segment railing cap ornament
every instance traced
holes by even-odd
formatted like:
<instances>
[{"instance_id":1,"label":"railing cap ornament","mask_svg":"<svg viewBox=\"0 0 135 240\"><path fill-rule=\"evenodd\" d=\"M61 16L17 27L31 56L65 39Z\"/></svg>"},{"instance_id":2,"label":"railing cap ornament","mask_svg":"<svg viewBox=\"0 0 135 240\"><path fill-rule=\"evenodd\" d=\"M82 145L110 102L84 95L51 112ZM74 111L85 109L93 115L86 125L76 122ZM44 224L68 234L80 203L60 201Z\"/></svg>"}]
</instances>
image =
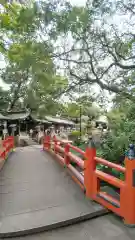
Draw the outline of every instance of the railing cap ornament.
<instances>
[{"instance_id":1,"label":"railing cap ornament","mask_svg":"<svg viewBox=\"0 0 135 240\"><path fill-rule=\"evenodd\" d=\"M89 137L88 142L88 147L91 148L95 148L96 146L95 147L95 142L94 142L92 137L93 136Z\"/></svg>"},{"instance_id":2,"label":"railing cap ornament","mask_svg":"<svg viewBox=\"0 0 135 240\"><path fill-rule=\"evenodd\" d=\"M131 160L135 159L135 148L134 144L129 144L129 149L127 153L127 157Z\"/></svg>"}]
</instances>

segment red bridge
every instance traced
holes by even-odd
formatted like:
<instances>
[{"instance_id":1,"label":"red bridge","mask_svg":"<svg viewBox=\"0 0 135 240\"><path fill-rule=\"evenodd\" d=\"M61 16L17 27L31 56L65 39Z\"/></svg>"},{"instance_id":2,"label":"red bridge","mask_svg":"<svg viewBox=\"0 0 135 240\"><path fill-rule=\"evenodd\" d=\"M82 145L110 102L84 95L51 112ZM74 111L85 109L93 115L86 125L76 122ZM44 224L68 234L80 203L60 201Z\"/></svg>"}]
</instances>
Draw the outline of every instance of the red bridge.
<instances>
[{"instance_id":1,"label":"red bridge","mask_svg":"<svg viewBox=\"0 0 135 240\"><path fill-rule=\"evenodd\" d=\"M124 223L129 226L135 226L135 159L131 157L125 159L125 167L115 164L103 159L96 157L96 152L95 148L91 146L87 147L85 152L67 142L59 141L55 136L52 140L50 136L46 136L42 147L38 145L27 147L14 149L14 140L12 136L3 141L0 153L1 158L0 163L1 172L0 173L0 237L12 237L30 234L65 226L107 214L104 218L108 219L108 213L112 212L121 217L121 225L120 229L125 229L122 219L124 219ZM97 164L101 164L115 169L125 174L125 180L123 181L112 176L97 169ZM103 181L119 189L119 194L100 186ZM75 152L79 153L80 157L76 156ZM132 234L134 240L135 234L135 230ZM131 238L124 238L127 239L133 239ZM99 237L100 240L100 232Z\"/></svg>"}]
</instances>

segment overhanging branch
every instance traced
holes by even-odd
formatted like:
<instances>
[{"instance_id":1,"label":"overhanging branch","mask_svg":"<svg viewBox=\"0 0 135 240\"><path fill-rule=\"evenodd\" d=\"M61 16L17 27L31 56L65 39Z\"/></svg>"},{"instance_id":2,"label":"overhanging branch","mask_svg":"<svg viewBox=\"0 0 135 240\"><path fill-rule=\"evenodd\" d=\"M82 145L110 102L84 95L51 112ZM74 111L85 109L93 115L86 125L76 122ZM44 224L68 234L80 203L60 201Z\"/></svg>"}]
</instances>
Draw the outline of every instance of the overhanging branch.
<instances>
[{"instance_id":1,"label":"overhanging branch","mask_svg":"<svg viewBox=\"0 0 135 240\"><path fill-rule=\"evenodd\" d=\"M114 84L107 84L103 83L100 79L95 79L97 78L93 79L88 76L88 74L85 78L81 78L83 77L77 75L71 71L70 72L71 76L72 76L77 79L78 79L79 82L77 83L79 84L80 81L82 85L85 85L86 83L90 84L94 84L94 83L98 84L101 88L112 92L118 94L120 94L127 98L131 100L135 100L135 97L131 94L125 91L123 90L125 89L120 88Z\"/></svg>"}]
</instances>

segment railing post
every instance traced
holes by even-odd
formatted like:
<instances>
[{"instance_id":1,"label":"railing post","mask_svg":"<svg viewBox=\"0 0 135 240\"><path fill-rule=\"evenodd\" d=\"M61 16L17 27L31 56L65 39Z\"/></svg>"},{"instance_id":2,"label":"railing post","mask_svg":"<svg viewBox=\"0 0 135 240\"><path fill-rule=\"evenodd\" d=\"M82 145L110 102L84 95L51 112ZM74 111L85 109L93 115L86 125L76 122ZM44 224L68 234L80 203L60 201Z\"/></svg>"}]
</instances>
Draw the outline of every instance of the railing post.
<instances>
[{"instance_id":1,"label":"railing post","mask_svg":"<svg viewBox=\"0 0 135 240\"><path fill-rule=\"evenodd\" d=\"M70 162L70 157L69 159L68 154L70 149L70 145L67 143L65 146L65 147L64 151L65 149L64 154L64 159L65 165L68 165Z\"/></svg>"},{"instance_id":2,"label":"railing post","mask_svg":"<svg viewBox=\"0 0 135 240\"><path fill-rule=\"evenodd\" d=\"M132 144L129 145L129 150L126 157L125 158L125 166L126 170L125 179L125 186L122 192L121 196L121 200L123 215L125 224L129 226L135 226L135 152L134 145Z\"/></svg>"},{"instance_id":3,"label":"railing post","mask_svg":"<svg viewBox=\"0 0 135 240\"><path fill-rule=\"evenodd\" d=\"M14 137L12 135L12 151L14 149L15 145L14 141Z\"/></svg>"},{"instance_id":4,"label":"railing post","mask_svg":"<svg viewBox=\"0 0 135 240\"><path fill-rule=\"evenodd\" d=\"M54 151L56 155L57 153L57 139L55 135L53 136L54 146Z\"/></svg>"},{"instance_id":5,"label":"railing post","mask_svg":"<svg viewBox=\"0 0 135 240\"><path fill-rule=\"evenodd\" d=\"M94 172L96 168L96 163L95 159L96 155L96 149L94 144L92 140L92 138L90 138L89 141L88 147L86 148L84 164L84 184L86 191L86 195L87 197L92 199L94 186L93 187L94 181L93 181L94 179Z\"/></svg>"},{"instance_id":6,"label":"railing post","mask_svg":"<svg viewBox=\"0 0 135 240\"><path fill-rule=\"evenodd\" d=\"M48 135L48 150L50 150L51 146L51 137L52 136Z\"/></svg>"},{"instance_id":7,"label":"railing post","mask_svg":"<svg viewBox=\"0 0 135 240\"><path fill-rule=\"evenodd\" d=\"M6 159L7 155L7 151L6 140L3 140L2 143L3 149L4 147L3 158Z\"/></svg>"},{"instance_id":8,"label":"railing post","mask_svg":"<svg viewBox=\"0 0 135 240\"><path fill-rule=\"evenodd\" d=\"M3 153L2 151L0 158L1 156L4 161L6 158L6 153L4 148Z\"/></svg>"},{"instance_id":9,"label":"railing post","mask_svg":"<svg viewBox=\"0 0 135 240\"><path fill-rule=\"evenodd\" d=\"M45 134L43 144L43 150L45 150L46 146L47 136Z\"/></svg>"},{"instance_id":10,"label":"railing post","mask_svg":"<svg viewBox=\"0 0 135 240\"><path fill-rule=\"evenodd\" d=\"M46 137L45 135L43 146L43 150L46 149L48 149L49 151L50 147L50 136L48 134Z\"/></svg>"},{"instance_id":11,"label":"railing post","mask_svg":"<svg viewBox=\"0 0 135 240\"><path fill-rule=\"evenodd\" d=\"M5 147L6 147L5 140L2 141L2 146Z\"/></svg>"},{"instance_id":12,"label":"railing post","mask_svg":"<svg viewBox=\"0 0 135 240\"><path fill-rule=\"evenodd\" d=\"M7 138L7 153L8 155L11 148L11 139Z\"/></svg>"},{"instance_id":13,"label":"railing post","mask_svg":"<svg viewBox=\"0 0 135 240\"><path fill-rule=\"evenodd\" d=\"M10 141L10 150L13 150L14 146L14 140L13 136L11 136L9 137Z\"/></svg>"}]
</instances>

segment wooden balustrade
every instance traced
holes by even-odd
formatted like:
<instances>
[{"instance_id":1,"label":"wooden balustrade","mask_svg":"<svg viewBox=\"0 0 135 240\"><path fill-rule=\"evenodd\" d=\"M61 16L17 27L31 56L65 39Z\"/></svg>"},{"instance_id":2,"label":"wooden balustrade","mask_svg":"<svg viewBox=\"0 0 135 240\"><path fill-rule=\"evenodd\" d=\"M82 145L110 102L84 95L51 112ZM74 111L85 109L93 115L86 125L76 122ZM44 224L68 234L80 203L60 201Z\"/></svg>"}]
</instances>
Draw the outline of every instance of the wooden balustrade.
<instances>
[{"instance_id":1,"label":"wooden balustrade","mask_svg":"<svg viewBox=\"0 0 135 240\"><path fill-rule=\"evenodd\" d=\"M59 140L54 136L51 140L50 136L46 136L44 140L43 149L48 151L54 154L61 164L67 168L73 179L85 192L87 197L101 204L113 212L123 217L126 224L131 226L135 226L135 157L131 159L131 158L126 157L125 162L125 168L119 165L108 161L104 159L96 157L96 149L92 146L87 148L85 152L69 143L65 143L63 140ZM125 180L121 180L109 174L97 169L97 164L100 164L116 170L120 173L125 174ZM119 199L117 199L109 193L104 191L104 190L101 186L101 181L103 181L110 185L119 189ZM71 149L80 154L82 156L76 156L75 153L71 152ZM76 166L73 166L72 162L76 164ZM51 142L53 146L51 149Z\"/></svg>"}]
</instances>

